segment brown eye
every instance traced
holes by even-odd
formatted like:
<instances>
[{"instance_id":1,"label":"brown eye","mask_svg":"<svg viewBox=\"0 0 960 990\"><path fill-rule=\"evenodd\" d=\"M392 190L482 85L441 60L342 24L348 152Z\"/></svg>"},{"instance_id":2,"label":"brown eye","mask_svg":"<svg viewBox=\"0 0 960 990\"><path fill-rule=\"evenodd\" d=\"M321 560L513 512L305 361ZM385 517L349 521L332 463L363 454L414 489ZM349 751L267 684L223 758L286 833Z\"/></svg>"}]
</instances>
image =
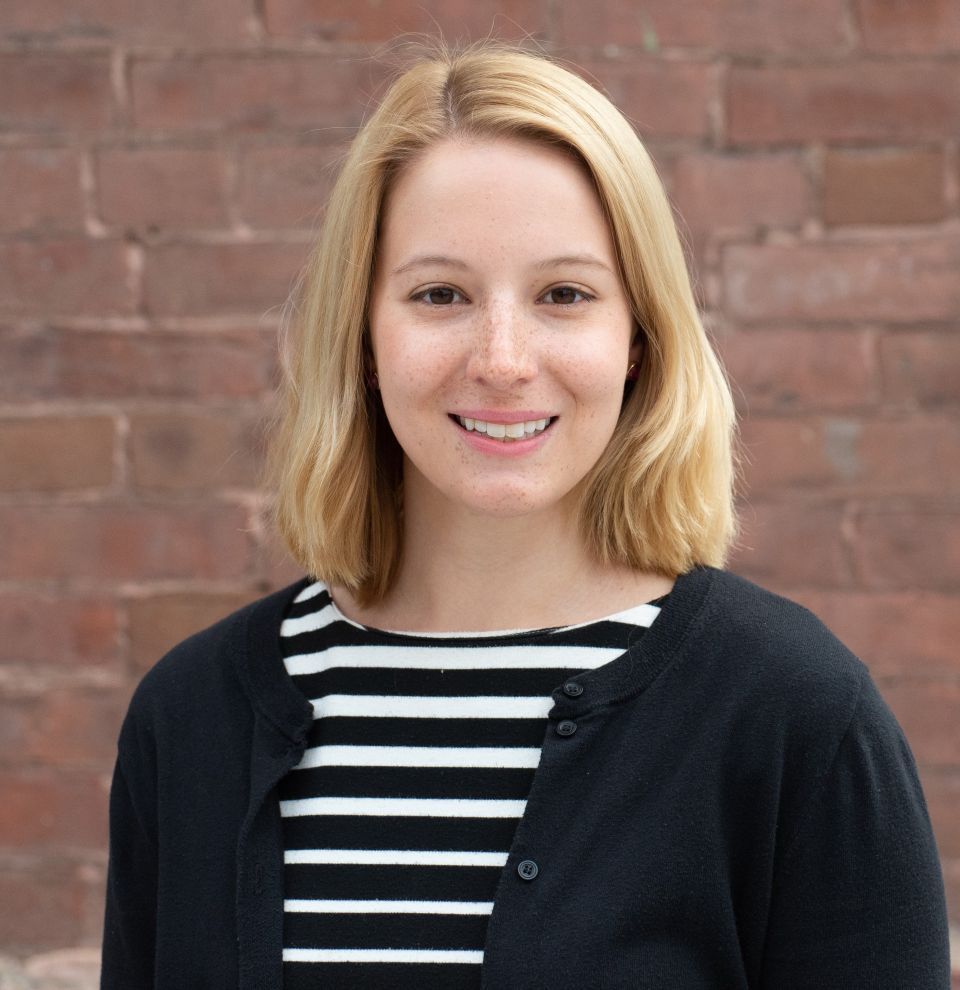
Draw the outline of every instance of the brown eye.
<instances>
[{"instance_id":1,"label":"brown eye","mask_svg":"<svg viewBox=\"0 0 960 990\"><path fill-rule=\"evenodd\" d=\"M576 296L580 296L585 300L589 300L589 297L584 293L570 286L559 286L549 290L544 297L554 296L553 303L563 306L568 306L577 302Z\"/></svg>"},{"instance_id":2,"label":"brown eye","mask_svg":"<svg viewBox=\"0 0 960 990\"><path fill-rule=\"evenodd\" d=\"M443 306L448 305L454 301L454 297L458 295L456 291L448 287L440 286L427 289L417 294L414 298L424 300L432 305Z\"/></svg>"}]
</instances>

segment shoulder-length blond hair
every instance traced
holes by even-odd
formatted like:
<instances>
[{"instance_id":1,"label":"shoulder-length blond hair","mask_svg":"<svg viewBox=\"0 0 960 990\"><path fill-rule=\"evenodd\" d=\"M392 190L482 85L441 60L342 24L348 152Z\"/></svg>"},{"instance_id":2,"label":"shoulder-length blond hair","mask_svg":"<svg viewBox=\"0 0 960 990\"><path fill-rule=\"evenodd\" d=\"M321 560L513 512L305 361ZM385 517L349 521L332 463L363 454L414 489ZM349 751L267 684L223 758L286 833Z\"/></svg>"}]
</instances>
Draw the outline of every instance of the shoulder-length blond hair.
<instances>
[{"instance_id":1,"label":"shoulder-length blond hair","mask_svg":"<svg viewBox=\"0 0 960 990\"><path fill-rule=\"evenodd\" d=\"M310 576L349 588L362 604L374 604L388 592L397 574L402 552L402 456L376 394L365 383L369 350L367 316L380 212L392 179L409 163L443 138L513 136L567 148L591 173L613 234L623 283L645 344L637 382L627 393L618 424L605 452L581 484L578 525L586 545L598 560L674 576L698 564L722 565L734 535L732 444L735 418L729 386L700 321L671 208L652 161L632 127L603 94L548 57L489 39L455 51L440 44L400 75L352 142L329 200L320 236L301 279L292 325L283 333L283 381L267 458L267 485L273 496L273 519L290 552Z\"/></svg>"}]
</instances>

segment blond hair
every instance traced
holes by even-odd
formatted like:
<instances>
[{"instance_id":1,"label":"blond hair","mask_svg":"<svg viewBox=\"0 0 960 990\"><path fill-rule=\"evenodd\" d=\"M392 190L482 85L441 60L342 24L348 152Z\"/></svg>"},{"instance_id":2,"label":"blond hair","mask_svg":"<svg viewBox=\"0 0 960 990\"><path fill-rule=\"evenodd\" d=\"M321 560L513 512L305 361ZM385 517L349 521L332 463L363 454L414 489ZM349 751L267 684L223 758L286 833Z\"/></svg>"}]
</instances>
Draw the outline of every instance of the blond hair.
<instances>
[{"instance_id":1,"label":"blond hair","mask_svg":"<svg viewBox=\"0 0 960 990\"><path fill-rule=\"evenodd\" d=\"M606 450L581 484L578 527L587 547L599 561L674 576L700 564L722 566L735 533L732 443L736 420L729 386L701 323L670 205L651 159L633 128L602 93L549 57L507 43L485 40L455 51L439 44L400 75L352 142L328 202L320 235L301 279L293 321L283 332L283 381L267 459L267 485L273 496L273 520L295 560L313 577L348 587L362 605L378 602L397 576L402 552L402 456L376 396L366 387L367 315L380 214L388 188L400 169L445 138L518 137L569 149L590 171L613 235L622 281L645 344L637 381L626 395L620 418Z\"/></svg>"}]
</instances>

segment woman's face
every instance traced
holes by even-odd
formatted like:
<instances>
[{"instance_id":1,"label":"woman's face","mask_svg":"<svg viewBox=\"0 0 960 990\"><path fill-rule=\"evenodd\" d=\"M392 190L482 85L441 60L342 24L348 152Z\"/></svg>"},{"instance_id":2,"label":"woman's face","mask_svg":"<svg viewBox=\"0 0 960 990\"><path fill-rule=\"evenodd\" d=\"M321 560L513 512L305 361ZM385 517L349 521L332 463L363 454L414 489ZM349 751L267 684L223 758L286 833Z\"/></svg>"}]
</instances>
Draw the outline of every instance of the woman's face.
<instances>
[{"instance_id":1,"label":"woman's face","mask_svg":"<svg viewBox=\"0 0 960 990\"><path fill-rule=\"evenodd\" d=\"M371 344L386 416L403 450L405 499L440 498L486 515L513 516L571 504L573 490L595 464L612 436L620 412L628 364L640 354L631 350L632 312L618 274L613 241L591 180L565 152L516 138L465 142L450 140L437 144L398 176L384 206L370 309Z\"/></svg>"}]
</instances>

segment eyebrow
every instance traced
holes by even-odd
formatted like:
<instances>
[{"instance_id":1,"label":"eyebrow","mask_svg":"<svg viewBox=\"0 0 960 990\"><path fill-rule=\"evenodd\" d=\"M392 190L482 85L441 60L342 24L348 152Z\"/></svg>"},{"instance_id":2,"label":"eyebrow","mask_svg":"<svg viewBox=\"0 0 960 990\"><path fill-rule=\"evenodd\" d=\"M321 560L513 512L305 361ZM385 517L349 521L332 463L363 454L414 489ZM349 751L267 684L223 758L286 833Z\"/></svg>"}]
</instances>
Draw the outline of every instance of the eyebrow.
<instances>
[{"instance_id":1,"label":"eyebrow","mask_svg":"<svg viewBox=\"0 0 960 990\"><path fill-rule=\"evenodd\" d=\"M443 255L424 255L415 257L395 268L391 272L392 276L400 275L414 268L429 265L444 265L462 270L468 270L470 266L463 260ZM539 271L563 265L576 265L600 268L613 274L608 265L591 255L562 255L540 261L534 267Z\"/></svg>"}]
</instances>

